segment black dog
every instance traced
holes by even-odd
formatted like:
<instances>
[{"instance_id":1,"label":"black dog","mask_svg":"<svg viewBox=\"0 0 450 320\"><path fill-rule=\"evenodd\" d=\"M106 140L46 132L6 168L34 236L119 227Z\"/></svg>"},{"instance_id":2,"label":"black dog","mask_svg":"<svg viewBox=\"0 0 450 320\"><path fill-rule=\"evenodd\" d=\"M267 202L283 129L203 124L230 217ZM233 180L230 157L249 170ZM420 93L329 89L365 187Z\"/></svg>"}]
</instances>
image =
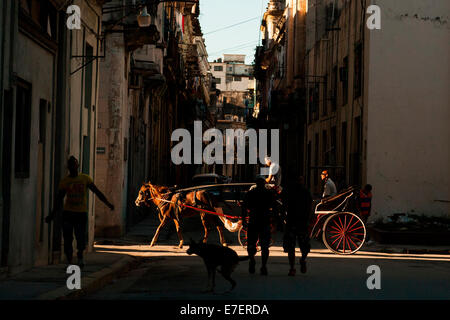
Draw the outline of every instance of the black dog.
<instances>
[{"instance_id":1,"label":"black dog","mask_svg":"<svg viewBox=\"0 0 450 320\"><path fill-rule=\"evenodd\" d=\"M188 255L195 254L199 256L203 259L208 271L208 291L214 292L215 282L215 272L217 267L221 265L221 270L217 270L224 278L230 282L232 286L229 291L233 290L237 283L231 278L231 274L240 261L243 261L249 259L249 257L239 257L235 251L228 247L212 244L197 243L192 240L187 251Z\"/></svg>"}]
</instances>

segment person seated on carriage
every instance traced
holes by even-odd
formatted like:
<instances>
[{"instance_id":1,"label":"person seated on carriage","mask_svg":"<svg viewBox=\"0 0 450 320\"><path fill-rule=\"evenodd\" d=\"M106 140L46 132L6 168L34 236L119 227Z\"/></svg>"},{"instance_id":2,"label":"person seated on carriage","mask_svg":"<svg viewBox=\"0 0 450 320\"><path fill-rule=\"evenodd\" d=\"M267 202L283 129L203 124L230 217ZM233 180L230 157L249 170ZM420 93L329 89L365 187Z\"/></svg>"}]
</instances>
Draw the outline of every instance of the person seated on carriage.
<instances>
[{"instance_id":1,"label":"person seated on carriage","mask_svg":"<svg viewBox=\"0 0 450 320\"><path fill-rule=\"evenodd\" d=\"M261 247L262 266L260 270L261 275L267 275L267 262L269 255L269 248L271 237L271 211L270 209L274 207L276 199L274 190L265 188L266 183L265 179L259 175L256 180L256 187L248 191L245 196L242 206L242 217L243 225L247 227L247 250L249 257L249 271L252 275L255 271L255 256L257 251L256 247L258 240Z\"/></svg>"},{"instance_id":2,"label":"person seated on carriage","mask_svg":"<svg viewBox=\"0 0 450 320\"><path fill-rule=\"evenodd\" d=\"M288 253L290 268L288 275L291 276L295 276L296 271L295 266L295 251L296 243L297 241L302 255L299 261L302 273L306 273L306 259L311 247L310 244L308 232L308 224L311 216L312 198L310 191L306 188L303 175L297 179L289 179L287 186L283 190L281 198L286 209L286 225L283 240L283 246L284 252Z\"/></svg>"},{"instance_id":3,"label":"person seated on carriage","mask_svg":"<svg viewBox=\"0 0 450 320\"><path fill-rule=\"evenodd\" d=\"M359 207L360 215L365 224L366 223L370 214L371 210L372 192L372 187L370 184L366 184L363 189L360 190L359 195Z\"/></svg>"},{"instance_id":4,"label":"person seated on carriage","mask_svg":"<svg viewBox=\"0 0 450 320\"><path fill-rule=\"evenodd\" d=\"M322 196L322 198L324 198L335 195L337 192L336 186L329 176L328 171L329 170L323 170L321 174L321 178L324 183L324 190Z\"/></svg>"},{"instance_id":5,"label":"person seated on carriage","mask_svg":"<svg viewBox=\"0 0 450 320\"><path fill-rule=\"evenodd\" d=\"M278 193L280 193L282 189L281 186L281 168L279 164L274 161L269 156L265 156L265 163L269 168L269 175L265 180L268 185L268 187L272 188Z\"/></svg>"}]
</instances>

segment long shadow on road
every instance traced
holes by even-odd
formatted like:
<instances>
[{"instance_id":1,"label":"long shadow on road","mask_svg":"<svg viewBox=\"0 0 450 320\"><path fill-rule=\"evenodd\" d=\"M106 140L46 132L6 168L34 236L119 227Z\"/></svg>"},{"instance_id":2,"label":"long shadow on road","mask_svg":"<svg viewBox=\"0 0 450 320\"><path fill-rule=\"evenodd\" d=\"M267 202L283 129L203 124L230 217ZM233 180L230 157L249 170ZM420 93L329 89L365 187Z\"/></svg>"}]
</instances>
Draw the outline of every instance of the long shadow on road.
<instances>
[{"instance_id":1,"label":"long shadow on road","mask_svg":"<svg viewBox=\"0 0 450 320\"><path fill-rule=\"evenodd\" d=\"M264 277L259 274L260 259L257 255L257 269L255 274L248 274L248 262L240 262L232 276L238 284L233 292L224 294L230 287L229 283L218 274L216 276L216 294L204 293L207 283L207 273L201 257L189 256L183 251L170 256L162 250L158 256L150 256L136 269L126 274L88 299L175 300L281 300L390 299L400 300L405 299L448 299L449 295L443 281L448 278L448 262L439 261L409 261L366 258L342 259L312 255L308 260L308 270L306 274L297 273L295 277L286 276L289 268L286 256L281 256L276 251L269 259L268 265L269 275ZM368 274L366 269L371 265L379 265L381 272L381 290L368 290L367 285Z\"/></svg>"}]
</instances>

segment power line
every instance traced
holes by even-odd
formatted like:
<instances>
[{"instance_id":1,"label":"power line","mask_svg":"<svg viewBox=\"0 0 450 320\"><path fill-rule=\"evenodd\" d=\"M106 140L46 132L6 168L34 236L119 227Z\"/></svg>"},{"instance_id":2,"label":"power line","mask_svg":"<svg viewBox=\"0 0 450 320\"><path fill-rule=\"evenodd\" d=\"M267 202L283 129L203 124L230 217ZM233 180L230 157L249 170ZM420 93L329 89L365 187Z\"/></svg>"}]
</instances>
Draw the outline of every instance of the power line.
<instances>
[{"instance_id":1,"label":"power line","mask_svg":"<svg viewBox=\"0 0 450 320\"><path fill-rule=\"evenodd\" d=\"M223 51L230 50L235 49L233 50L240 49L251 46L256 45L257 41L255 40L252 41L247 43L245 43L235 46L219 50L212 53L208 53L208 55L212 55L223 52Z\"/></svg>"},{"instance_id":2,"label":"power line","mask_svg":"<svg viewBox=\"0 0 450 320\"><path fill-rule=\"evenodd\" d=\"M205 33L204 35L206 35L217 32L231 28L235 26L237 26L254 20L259 19L259 17L255 17L253 18L239 22L235 24L231 25L218 29L214 30L210 32Z\"/></svg>"}]
</instances>

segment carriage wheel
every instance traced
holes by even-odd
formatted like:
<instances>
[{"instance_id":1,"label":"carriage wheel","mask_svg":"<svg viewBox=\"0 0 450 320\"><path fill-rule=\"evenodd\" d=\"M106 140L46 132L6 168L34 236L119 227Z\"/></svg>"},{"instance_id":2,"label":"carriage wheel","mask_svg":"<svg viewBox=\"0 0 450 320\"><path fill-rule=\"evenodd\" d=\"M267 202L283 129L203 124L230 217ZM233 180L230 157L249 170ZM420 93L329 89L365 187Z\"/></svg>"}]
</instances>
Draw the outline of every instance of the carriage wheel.
<instances>
[{"instance_id":1,"label":"carriage wheel","mask_svg":"<svg viewBox=\"0 0 450 320\"><path fill-rule=\"evenodd\" d=\"M247 249L247 228L243 226L242 225L238 232L238 240L241 246L245 249ZM259 249L257 245L257 250Z\"/></svg>"},{"instance_id":2,"label":"carriage wheel","mask_svg":"<svg viewBox=\"0 0 450 320\"><path fill-rule=\"evenodd\" d=\"M363 222L355 213L348 212L339 213L333 214L325 221L323 229L323 241L327 248L335 253L342 254L353 254L361 248L366 238L366 229Z\"/></svg>"},{"instance_id":3,"label":"carriage wheel","mask_svg":"<svg viewBox=\"0 0 450 320\"><path fill-rule=\"evenodd\" d=\"M245 249L247 249L247 228L246 228L243 226L242 225L238 232L238 240L241 246ZM256 243L256 247L258 253L261 249L259 245L259 239L258 242ZM269 247L273 245L273 237L271 237Z\"/></svg>"}]
</instances>

